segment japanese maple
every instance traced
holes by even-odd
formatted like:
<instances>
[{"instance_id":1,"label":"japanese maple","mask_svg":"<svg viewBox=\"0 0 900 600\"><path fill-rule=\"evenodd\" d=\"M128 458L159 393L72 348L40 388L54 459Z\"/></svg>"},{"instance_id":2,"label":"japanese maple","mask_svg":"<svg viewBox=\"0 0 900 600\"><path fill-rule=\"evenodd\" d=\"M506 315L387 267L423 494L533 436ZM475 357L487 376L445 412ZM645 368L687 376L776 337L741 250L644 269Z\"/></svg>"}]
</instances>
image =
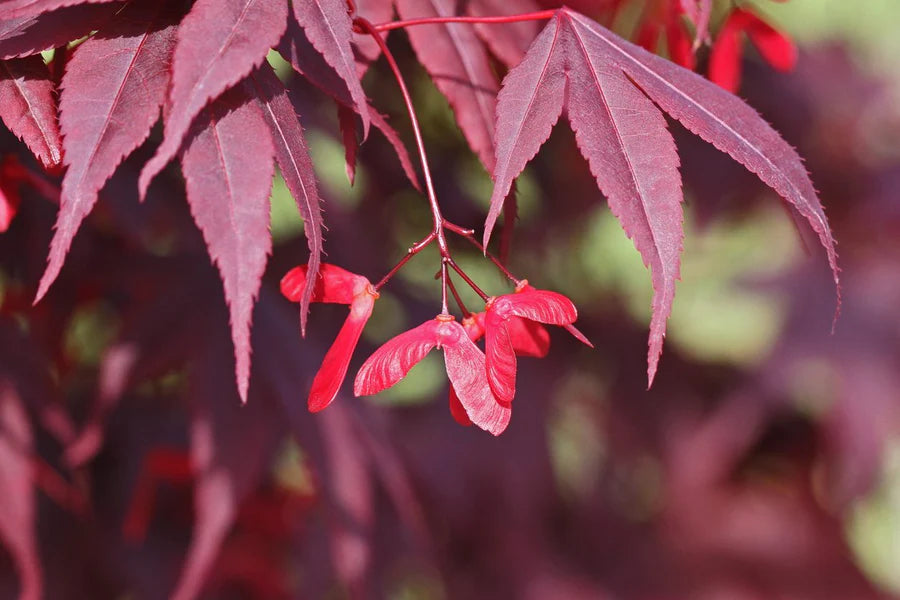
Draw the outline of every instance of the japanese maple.
<instances>
[{"instance_id":1,"label":"japanese maple","mask_svg":"<svg viewBox=\"0 0 900 600\"><path fill-rule=\"evenodd\" d=\"M434 222L434 232L414 246L413 255L434 240L441 250L444 297L451 269L470 282L452 260L415 115L400 72L381 36L389 30L407 27L416 52L456 111L465 136L496 182L483 236L485 249L498 214L506 207L508 225L514 222L513 180L542 145L564 108L601 190L650 269L655 293L650 334L648 376L652 384L674 296L682 246L679 162L662 110L748 167L789 201L818 233L838 281L834 244L813 187L795 152L744 103L693 74L626 42L589 18L565 8L520 14L486 15L488 3L470 2L472 16L456 16L451 2L396 3L402 21L373 25L342 0L275 1L245 0L197 0L184 15L181 2L130 2L112 14L84 2L83 18L100 32L75 47L63 77L58 130L51 72L37 57L18 58L29 50L58 46L57 11L70 11L80 3L6 1L0 48L6 42L3 119L46 165L65 164L60 213L47 268L36 297L40 299L57 276L77 228L118 164L147 137L160 105L164 108L164 140L144 169L139 186L143 196L153 178L174 156L180 155L192 211L220 271L231 311L238 389L245 398L249 379L252 308L269 250L266 232L266 200L273 165L276 161L304 217L310 246L309 271L316 275L322 247L320 204L300 125L280 82L263 63L270 48L279 46L293 65L339 102L349 176L353 175L356 142L351 114L360 116L364 139L371 123L381 122L362 92L352 46L362 36L370 60L383 53L395 73L410 112ZM647 7L638 37L651 49L662 26L673 58L690 67L698 44L708 37L710 2L657 2ZM712 55L712 75L726 86L734 87L737 37L744 30L776 67L787 68L794 62L787 41L750 11L734 10L725 20ZM488 25L501 28L547 20L548 24L529 45L489 33ZM501 86L495 80L486 51L472 32L488 40L511 67ZM310 277L300 298L303 330L315 277ZM695 42L689 49L680 14L694 24ZM12 44L28 31L30 46ZM408 158L401 149L399 157L411 174ZM373 14L386 15L387 0ZM228 204L229 220L218 216ZM378 126L393 138L392 130L382 123Z\"/></svg>"},{"instance_id":2,"label":"japanese maple","mask_svg":"<svg viewBox=\"0 0 900 600\"><path fill-rule=\"evenodd\" d=\"M60 277L79 229L126 161L138 161L137 198L150 197L178 162L189 211L221 280L229 317L235 386L202 358L218 346L184 349L210 389L234 391L244 403L251 394L251 338L264 275L272 249L270 196L276 167L302 216L309 254L280 280L282 295L299 304L300 336L305 335L311 302L347 304L350 312L309 385L307 409L318 413L337 398L381 289L423 249L436 246L439 288L429 320L388 340L364 362L354 378L354 395L371 395L395 385L435 347L443 352L452 418L498 435L509 426L517 376L517 356L546 357L549 350L548 324L565 328L580 341L591 344L574 325L578 311L563 293L533 288L509 270L517 212L515 180L540 151L563 113L603 197L649 269L653 288L646 383L653 385L680 274L683 234L681 161L665 115L745 166L804 218L823 246L837 286L838 271L834 240L815 188L797 152L745 102L730 92L739 85L741 46L745 35L774 69L791 69L797 57L790 40L750 9L729 7L720 23L712 23L712 0L653 0L642 5L634 44L607 29L628 1L580 2L570 9L549 1L443 0L0 0L0 119L35 157L34 167L0 157L0 232L8 228L20 206L20 189L32 187L59 204L46 269L33 292L37 304ZM347 176L353 182L361 147L373 128L387 139L412 187L422 192L432 220L381 278L354 273L364 266L324 263L326 221L302 122L298 90L319 90L335 102ZM448 101L464 139L494 182L483 231L447 220L435 185L416 107L386 36L403 29L416 58ZM214 410L198 405L191 426L192 459L198 482L197 534L176 597L195 596L249 481L264 459L229 462L225 444L213 434ZM412 133L418 165L414 164L401 136L367 96L362 76L379 60L389 67L406 111ZM32 532L2 530L29 596L39 594L40 577ZM452 240L475 247L506 279L503 289L488 289L456 262ZM84 458L96 449L108 406L97 411L70 455ZM9 396L10 412L0 415L31 446L30 431L19 422L18 397ZM266 58L276 50L299 78L286 84ZM455 285L467 285L484 305L469 311ZM710 81L691 70L708 44ZM58 190L33 170L39 165L61 178ZM349 429L336 405L321 419ZM102 396L106 403L122 396L123 382ZM34 489L19 487L15 499L25 505ZM498 252L489 244L503 214ZM329 491L353 509L350 491ZM668 59L654 54L664 37ZM352 468L359 455L341 455ZM254 435L266 438L261 420ZM38 53L53 50L47 61Z\"/></svg>"}]
</instances>

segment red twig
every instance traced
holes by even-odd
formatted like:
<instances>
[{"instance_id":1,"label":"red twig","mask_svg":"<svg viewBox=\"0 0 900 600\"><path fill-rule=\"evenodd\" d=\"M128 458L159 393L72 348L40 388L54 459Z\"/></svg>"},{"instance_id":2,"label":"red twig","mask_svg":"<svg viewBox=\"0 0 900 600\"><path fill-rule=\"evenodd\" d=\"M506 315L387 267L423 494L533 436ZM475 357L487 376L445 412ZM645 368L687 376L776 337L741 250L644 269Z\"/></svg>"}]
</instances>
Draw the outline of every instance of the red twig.
<instances>
[{"instance_id":1,"label":"red twig","mask_svg":"<svg viewBox=\"0 0 900 600\"><path fill-rule=\"evenodd\" d=\"M450 267L454 269L457 273L479 296L484 301L488 301L489 296L477 286L459 266L450 258L444 260Z\"/></svg>"},{"instance_id":2,"label":"red twig","mask_svg":"<svg viewBox=\"0 0 900 600\"><path fill-rule=\"evenodd\" d=\"M449 315L447 291L449 279L448 270L448 265L449 259L443 258L441 264L441 280L442 284L441 288L442 292L442 306L441 315Z\"/></svg>"},{"instance_id":3,"label":"red twig","mask_svg":"<svg viewBox=\"0 0 900 600\"><path fill-rule=\"evenodd\" d=\"M451 278L448 277L447 283L450 291L454 298L464 318L468 317L471 313L467 308L461 298Z\"/></svg>"},{"instance_id":4,"label":"red twig","mask_svg":"<svg viewBox=\"0 0 900 600\"><path fill-rule=\"evenodd\" d=\"M490 17L459 16L433 17L394 21L371 26L375 31L382 32L407 27L420 25L454 23L491 24L504 24L535 20L544 20L552 18L557 14L556 9L514 15Z\"/></svg>"},{"instance_id":5,"label":"red twig","mask_svg":"<svg viewBox=\"0 0 900 600\"><path fill-rule=\"evenodd\" d=\"M474 231L470 229L465 229L454 224L447 222L444 227L466 239L479 250L510 280L517 286L521 280L514 276L499 259L485 249L483 245L474 237Z\"/></svg>"},{"instance_id":6,"label":"red twig","mask_svg":"<svg viewBox=\"0 0 900 600\"><path fill-rule=\"evenodd\" d=\"M444 220L438 204L419 123L411 97L395 59L380 34L369 21L358 16L354 21L355 25L371 36L379 46L396 79L409 115L418 152L423 171L427 195L432 213L434 224L434 232L443 258L449 256L444 233Z\"/></svg>"},{"instance_id":7,"label":"red twig","mask_svg":"<svg viewBox=\"0 0 900 600\"><path fill-rule=\"evenodd\" d=\"M370 35L378 45L390 67L397 82L410 119L416 145L423 171L426 192L432 214L434 227L431 233L409 249L406 255L374 286L376 291L384 285L416 254L433 241L437 241L441 257L442 305L442 314L448 314L448 286L452 286L449 277L448 267L453 269L483 300L487 301L488 295L476 285L452 259L446 242L445 228L467 239L477 247L514 283L520 283L496 257L486 252L482 245L475 240L471 229L465 229L446 221L441 212L437 199L419 122L410 94L394 57L380 33L389 30L414 25L461 22L476 23L511 23L529 20L550 19L557 13L554 9L538 12L499 17L448 17L417 19L405 21L397 21L376 26L363 17L356 17L353 22L356 31ZM460 302L456 289L450 289L464 313L466 311Z\"/></svg>"},{"instance_id":8,"label":"red twig","mask_svg":"<svg viewBox=\"0 0 900 600\"><path fill-rule=\"evenodd\" d=\"M376 292L388 282L411 258L417 254L434 240L436 236L434 232L433 232L409 248L406 255L374 286Z\"/></svg>"}]
</instances>

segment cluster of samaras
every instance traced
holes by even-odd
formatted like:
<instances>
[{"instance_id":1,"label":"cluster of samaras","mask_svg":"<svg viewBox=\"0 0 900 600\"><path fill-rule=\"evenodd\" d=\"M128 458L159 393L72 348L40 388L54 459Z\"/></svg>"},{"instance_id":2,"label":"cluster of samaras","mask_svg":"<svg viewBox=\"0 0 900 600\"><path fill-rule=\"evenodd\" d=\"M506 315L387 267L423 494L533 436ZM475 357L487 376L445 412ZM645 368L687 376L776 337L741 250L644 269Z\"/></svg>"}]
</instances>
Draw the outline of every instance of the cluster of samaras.
<instances>
[{"instance_id":1,"label":"cluster of samaras","mask_svg":"<svg viewBox=\"0 0 900 600\"><path fill-rule=\"evenodd\" d=\"M549 334L542 324L563 326L586 345L591 343L572 325L578 317L575 306L567 297L555 292L535 289L524 280L516 286L515 293L488 298L483 312L468 314L460 324L452 315L444 313L389 340L367 359L358 372L354 384L354 395L359 396L376 394L396 384L434 348L442 349L450 385L449 402L451 414L462 425L474 424L495 435L502 433L509 423L516 382L517 356L544 357L549 349ZM351 311L313 381L308 402L310 411L321 411L334 400L346 375L353 351L380 295L367 278L330 264L322 264L311 301L349 305ZM281 292L290 300L300 302L307 279L307 266L298 266L287 273L281 281ZM482 337L485 341L484 353L476 344Z\"/></svg>"}]
</instances>

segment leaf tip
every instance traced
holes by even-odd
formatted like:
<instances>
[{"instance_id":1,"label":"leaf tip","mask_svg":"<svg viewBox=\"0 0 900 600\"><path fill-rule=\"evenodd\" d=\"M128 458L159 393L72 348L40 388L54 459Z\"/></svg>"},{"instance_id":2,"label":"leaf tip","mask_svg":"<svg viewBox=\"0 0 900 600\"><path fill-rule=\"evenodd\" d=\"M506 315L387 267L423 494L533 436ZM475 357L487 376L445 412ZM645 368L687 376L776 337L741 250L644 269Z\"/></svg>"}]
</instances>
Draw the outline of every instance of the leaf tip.
<instances>
[{"instance_id":1,"label":"leaf tip","mask_svg":"<svg viewBox=\"0 0 900 600\"><path fill-rule=\"evenodd\" d=\"M647 370L648 380L647 391L651 389L657 373L659 360L662 354L663 344L663 340L665 335L664 331L658 335L653 331L651 325L651 332L648 353L648 366Z\"/></svg>"},{"instance_id":2,"label":"leaf tip","mask_svg":"<svg viewBox=\"0 0 900 600\"><path fill-rule=\"evenodd\" d=\"M62 258L57 258L53 243L51 243L51 250L46 269L40 280L38 287L32 306L37 305L44 297L57 278L62 266ZM66 245L66 252L68 249L68 245ZM65 251L61 253L64 257Z\"/></svg>"},{"instance_id":3,"label":"leaf tip","mask_svg":"<svg viewBox=\"0 0 900 600\"><path fill-rule=\"evenodd\" d=\"M245 376L240 376L238 380L238 390L241 403L242 406L247 404L248 396L249 378Z\"/></svg>"},{"instance_id":4,"label":"leaf tip","mask_svg":"<svg viewBox=\"0 0 900 600\"><path fill-rule=\"evenodd\" d=\"M144 202L146 198L149 185L154 176L153 174L148 173L149 165L142 170L139 176L138 183L138 197L140 202Z\"/></svg>"},{"instance_id":5,"label":"leaf tip","mask_svg":"<svg viewBox=\"0 0 900 600\"><path fill-rule=\"evenodd\" d=\"M575 324L568 324L563 326L568 332L580 342L585 345L592 349L596 348L591 341L587 338L588 337L573 325Z\"/></svg>"},{"instance_id":6,"label":"leaf tip","mask_svg":"<svg viewBox=\"0 0 900 600\"><path fill-rule=\"evenodd\" d=\"M355 174L356 170L354 166L349 163L345 164L345 169L348 180L351 187L354 187L355 183Z\"/></svg>"},{"instance_id":7,"label":"leaf tip","mask_svg":"<svg viewBox=\"0 0 900 600\"><path fill-rule=\"evenodd\" d=\"M32 306L36 306L43 298L46 294L51 283L47 281L47 275L46 272L40 283L38 289L32 302Z\"/></svg>"},{"instance_id":8,"label":"leaf tip","mask_svg":"<svg viewBox=\"0 0 900 600\"><path fill-rule=\"evenodd\" d=\"M837 280L837 276L835 276L836 292L836 304L831 327L831 336L835 335L837 323L840 316L842 305L842 292L839 281Z\"/></svg>"},{"instance_id":9,"label":"leaf tip","mask_svg":"<svg viewBox=\"0 0 900 600\"><path fill-rule=\"evenodd\" d=\"M648 377L647 392L651 389L654 382L657 370L657 361L652 359L649 365L647 373Z\"/></svg>"},{"instance_id":10,"label":"leaf tip","mask_svg":"<svg viewBox=\"0 0 900 600\"><path fill-rule=\"evenodd\" d=\"M483 256L487 256L487 250L490 239L491 231L493 226L492 222L490 225L486 224L484 232L482 238L482 248Z\"/></svg>"}]
</instances>

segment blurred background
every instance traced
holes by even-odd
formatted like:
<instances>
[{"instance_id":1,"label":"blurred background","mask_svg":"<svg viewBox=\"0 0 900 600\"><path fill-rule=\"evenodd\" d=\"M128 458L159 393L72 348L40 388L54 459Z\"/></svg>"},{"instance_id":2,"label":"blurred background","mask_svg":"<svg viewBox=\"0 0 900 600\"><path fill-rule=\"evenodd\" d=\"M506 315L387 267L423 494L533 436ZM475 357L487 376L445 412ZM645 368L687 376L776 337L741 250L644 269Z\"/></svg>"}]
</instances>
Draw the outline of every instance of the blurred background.
<instances>
[{"instance_id":1,"label":"blurred background","mask_svg":"<svg viewBox=\"0 0 900 600\"><path fill-rule=\"evenodd\" d=\"M895 0L743 2L795 40L801 53L792 73L776 72L748 44L740 92L804 157L839 244L844 300L832 335L836 293L819 243L776 194L736 163L670 121L682 159L687 221L682 273L656 384L646 391L646 349L651 297L650 276L601 196L564 122L518 181L519 213L509 256L510 269L536 286L566 293L579 306L579 327L597 346L592 351L556 330L546 359L521 358L513 421L501 438L458 426L448 414L446 381L440 356L431 354L398 386L374 398L352 399L348 388L327 411L309 416L305 407L309 383L346 314L345 307L313 305L307 339L300 339L297 308L278 295L278 281L288 269L307 260L302 222L282 181L276 180L272 201L274 247L254 319L254 361L249 404L241 408L233 382L233 355L220 283L187 209L180 175L172 170L139 206L134 182L153 145L142 147L113 177L78 236L59 280L42 303L30 306L43 267L57 207L26 185L19 210L0 243L0 539L32 562L0 549L0 598L16 598L20 578L43 579L45 598L177 598L602 599L850 600L900 597L900 68L900 5ZM375 134L361 148L355 186L348 184L334 103L281 68L294 90L325 199L327 261L377 279L431 226L427 203L408 183L388 144ZM454 223L480 228L492 182L463 140L447 104L415 60L403 33L389 39L411 85L445 213ZM439 307L433 248L416 258L384 289L350 370L386 339L431 317ZM367 74L363 86L407 142L412 139L394 83L381 60ZM460 243L455 251L465 269L490 294L509 292L495 268ZM0 157L37 168L13 137L0 131ZM611 24L623 35L634 33L627 14ZM704 73L709 48L700 48L697 69Z\"/></svg>"}]
</instances>

